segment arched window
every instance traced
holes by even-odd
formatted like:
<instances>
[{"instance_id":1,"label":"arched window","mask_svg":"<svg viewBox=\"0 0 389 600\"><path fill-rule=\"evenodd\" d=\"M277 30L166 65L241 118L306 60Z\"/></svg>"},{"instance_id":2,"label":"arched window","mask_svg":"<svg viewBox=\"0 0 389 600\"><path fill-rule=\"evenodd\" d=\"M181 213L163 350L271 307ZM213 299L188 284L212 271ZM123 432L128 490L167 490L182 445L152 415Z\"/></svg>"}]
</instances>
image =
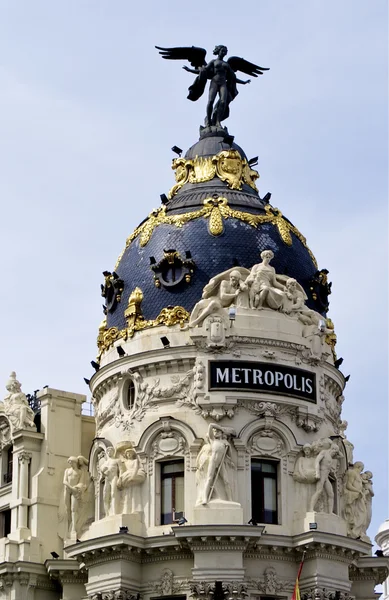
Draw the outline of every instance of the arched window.
<instances>
[{"instance_id":1,"label":"arched window","mask_svg":"<svg viewBox=\"0 0 389 600\"><path fill-rule=\"evenodd\" d=\"M278 514L278 474L279 462L274 460L252 459L251 464L251 490L252 512L252 520L257 523L278 524L279 519Z\"/></svg>"}]
</instances>

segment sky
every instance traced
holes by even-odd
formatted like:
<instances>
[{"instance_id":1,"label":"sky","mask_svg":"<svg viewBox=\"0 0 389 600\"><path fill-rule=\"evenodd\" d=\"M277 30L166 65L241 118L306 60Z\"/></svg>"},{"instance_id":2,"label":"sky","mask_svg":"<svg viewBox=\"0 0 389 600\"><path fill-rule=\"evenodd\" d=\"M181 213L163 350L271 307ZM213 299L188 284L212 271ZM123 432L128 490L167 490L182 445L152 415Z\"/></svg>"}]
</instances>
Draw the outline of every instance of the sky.
<instances>
[{"instance_id":1,"label":"sky","mask_svg":"<svg viewBox=\"0 0 389 600\"><path fill-rule=\"evenodd\" d=\"M69 0L60 3L49 0L0 0L0 193L2 212L0 227L0 256L3 281L0 386L4 386L12 369L16 371L26 393L45 386L81 393L89 392L82 379L91 375L90 361L95 358L97 329L102 317L100 289L103 270L112 270L128 236L160 201L174 183L171 161L173 144L186 149L196 141L205 110L205 99L192 103L185 98L193 76L181 69L182 63L163 61L153 46L193 45L207 48L210 56L215 44L227 44L230 52L271 70L243 88L232 105L228 128L248 156L259 156L260 194L272 191L272 204L280 209L305 236L321 268L328 268L333 286L329 316L333 319L338 338L337 355L344 357L343 372L352 375L346 389L343 417L349 421L348 436L355 445L354 457L374 473L375 496L370 536L389 515L388 497L387 306L388 233L387 178L388 165L387 4L385 0L258 0L184 3L178 1L133 3L126 0Z\"/></svg>"}]
</instances>

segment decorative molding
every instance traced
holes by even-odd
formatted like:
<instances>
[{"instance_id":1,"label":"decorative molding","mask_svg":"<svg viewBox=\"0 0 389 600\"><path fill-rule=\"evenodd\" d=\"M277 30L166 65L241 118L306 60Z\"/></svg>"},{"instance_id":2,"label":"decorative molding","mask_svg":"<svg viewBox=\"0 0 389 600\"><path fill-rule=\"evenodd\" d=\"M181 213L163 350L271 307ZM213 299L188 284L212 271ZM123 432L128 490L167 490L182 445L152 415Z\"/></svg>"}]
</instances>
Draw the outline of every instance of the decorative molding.
<instances>
[{"instance_id":1,"label":"decorative molding","mask_svg":"<svg viewBox=\"0 0 389 600\"><path fill-rule=\"evenodd\" d=\"M215 582L207 582L203 581L197 582L189 582L190 592L190 596L195 600L212 600L214 596L215 588Z\"/></svg>"},{"instance_id":2,"label":"decorative molding","mask_svg":"<svg viewBox=\"0 0 389 600\"><path fill-rule=\"evenodd\" d=\"M119 330L117 327L113 327L99 331L99 335L97 339L97 343L99 352L98 358L113 345L115 341L121 340L125 341L133 337L136 332L148 328L156 327L162 325L171 326L179 324L182 329L189 320L190 314L181 306L163 308L155 320L145 320L141 312L130 313L132 297L131 295L129 301L129 307L125 310L125 315L129 324L127 328ZM140 292L143 300L143 294L138 287L132 294Z\"/></svg>"},{"instance_id":3,"label":"decorative molding","mask_svg":"<svg viewBox=\"0 0 389 600\"><path fill-rule=\"evenodd\" d=\"M32 456L32 453L24 450L23 450L18 453L18 459L19 463L25 463L26 461L27 465L31 460Z\"/></svg>"},{"instance_id":4,"label":"decorative molding","mask_svg":"<svg viewBox=\"0 0 389 600\"><path fill-rule=\"evenodd\" d=\"M269 594L278 594L278 592L284 591L286 587L290 587L290 582L282 581L279 580L277 572L274 567L271 566L264 569L263 576L262 578L257 580L253 579L250 580L250 586L252 586L259 591Z\"/></svg>"},{"instance_id":5,"label":"decorative molding","mask_svg":"<svg viewBox=\"0 0 389 600\"><path fill-rule=\"evenodd\" d=\"M247 589L247 584L245 583L233 581L234 582L226 582L222 581L222 587L225 599L226 600L243 600L249 595Z\"/></svg>"},{"instance_id":6,"label":"decorative molding","mask_svg":"<svg viewBox=\"0 0 389 600\"><path fill-rule=\"evenodd\" d=\"M250 167L246 159L241 157L240 153L235 149L221 151L216 155L208 157L199 157L197 156L193 159L178 158L172 160L172 168L175 172L176 183L171 189L168 194L168 198L172 199L181 188L187 183L195 184L210 181L216 177L227 183L228 188L241 190L244 182L257 192L258 190L255 184L255 180L259 178L258 172Z\"/></svg>"},{"instance_id":7,"label":"decorative molding","mask_svg":"<svg viewBox=\"0 0 389 600\"><path fill-rule=\"evenodd\" d=\"M307 250L316 268L317 264L315 257L307 246L306 239L295 226L285 219L279 209L269 205L265 205L265 214L253 214L235 210L229 207L227 198L221 197L215 198L209 197L203 201L204 207L196 211L179 214L167 214L166 206L153 210L145 221L127 238L125 247L119 257L115 266L116 270L126 250L135 239L139 237L140 246L144 247L149 241L155 228L163 224L168 224L180 228L186 223L199 218L205 218L209 220L209 231L211 235L218 236L224 232L223 219L233 218L241 221L255 228L262 224L269 223L277 227L280 236L285 245L292 246L293 242L291 232L295 235Z\"/></svg>"},{"instance_id":8,"label":"decorative molding","mask_svg":"<svg viewBox=\"0 0 389 600\"><path fill-rule=\"evenodd\" d=\"M186 440L178 431L174 430L175 431L163 431L155 438L152 444L148 462L148 472L150 476L153 474L155 460L162 457L183 456L185 461L185 467L188 472L190 469L190 455Z\"/></svg>"},{"instance_id":9,"label":"decorative molding","mask_svg":"<svg viewBox=\"0 0 389 600\"><path fill-rule=\"evenodd\" d=\"M323 421L322 417L307 412L307 407L302 407L299 405L284 404L273 402L255 402L244 399L238 399L237 405L245 409L260 418L265 418L265 429L271 429L274 421L283 415L289 415L292 421L299 427L308 432L315 432L319 430Z\"/></svg>"},{"instance_id":10,"label":"decorative molding","mask_svg":"<svg viewBox=\"0 0 389 600\"><path fill-rule=\"evenodd\" d=\"M248 447L248 451L250 454L261 455L265 455L273 457L281 457L286 455L285 445L279 436L275 432L265 429L263 429L251 437Z\"/></svg>"},{"instance_id":11,"label":"decorative molding","mask_svg":"<svg viewBox=\"0 0 389 600\"><path fill-rule=\"evenodd\" d=\"M159 580L151 583L152 589L161 596L170 596L179 593L188 580L186 579L178 579L173 573L170 569L166 568L162 572Z\"/></svg>"},{"instance_id":12,"label":"decorative molding","mask_svg":"<svg viewBox=\"0 0 389 600\"><path fill-rule=\"evenodd\" d=\"M346 592L339 592L331 591L325 588L319 588L315 587L303 592L301 596L302 600L355 600L355 596L350 595Z\"/></svg>"}]
</instances>

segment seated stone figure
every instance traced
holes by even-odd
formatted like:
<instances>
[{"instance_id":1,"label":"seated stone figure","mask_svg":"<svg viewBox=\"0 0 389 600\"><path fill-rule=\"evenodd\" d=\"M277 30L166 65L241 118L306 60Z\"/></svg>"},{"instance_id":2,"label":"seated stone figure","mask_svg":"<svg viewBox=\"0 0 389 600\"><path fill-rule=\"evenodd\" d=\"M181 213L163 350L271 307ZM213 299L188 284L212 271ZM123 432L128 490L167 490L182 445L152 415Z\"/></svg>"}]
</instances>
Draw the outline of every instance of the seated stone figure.
<instances>
[{"instance_id":1,"label":"seated stone figure","mask_svg":"<svg viewBox=\"0 0 389 600\"><path fill-rule=\"evenodd\" d=\"M307 297L303 289L294 278L288 278L285 283L282 305L281 306L281 311L290 315L296 315L299 320L305 325L315 325L319 326L322 321L324 323L323 316L316 312L308 308L305 304Z\"/></svg>"},{"instance_id":2,"label":"seated stone figure","mask_svg":"<svg viewBox=\"0 0 389 600\"><path fill-rule=\"evenodd\" d=\"M276 310L282 306L285 289L285 287L280 280L285 281L285 276L277 276L275 270L269 263L274 257L274 253L270 250L264 250L261 254L262 262L253 266L245 282L249 289L250 308L254 308L259 310L263 308L268 308Z\"/></svg>"},{"instance_id":3,"label":"seated stone figure","mask_svg":"<svg viewBox=\"0 0 389 600\"><path fill-rule=\"evenodd\" d=\"M248 269L237 267L223 272L211 279L209 283L204 288L201 300L194 306L189 323L189 327L194 327L202 324L207 316L217 312L221 309L229 307L233 304L244 305L244 298L247 287L243 280L246 278L249 273Z\"/></svg>"},{"instance_id":4,"label":"seated stone figure","mask_svg":"<svg viewBox=\"0 0 389 600\"><path fill-rule=\"evenodd\" d=\"M6 386L6 388L9 393L4 399L4 413L9 419L13 431L24 429L36 429L34 422L34 413L29 404L26 395L21 390L21 383L17 380L15 372L12 372Z\"/></svg>"}]
</instances>

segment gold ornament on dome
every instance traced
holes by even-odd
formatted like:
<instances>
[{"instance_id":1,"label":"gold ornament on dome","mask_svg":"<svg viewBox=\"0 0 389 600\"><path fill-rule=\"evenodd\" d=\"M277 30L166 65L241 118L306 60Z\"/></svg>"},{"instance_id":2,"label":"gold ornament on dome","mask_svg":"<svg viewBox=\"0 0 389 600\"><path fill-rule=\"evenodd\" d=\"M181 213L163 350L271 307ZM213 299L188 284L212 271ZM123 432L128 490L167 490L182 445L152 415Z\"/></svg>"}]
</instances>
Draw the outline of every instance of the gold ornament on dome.
<instances>
[{"instance_id":1,"label":"gold ornament on dome","mask_svg":"<svg viewBox=\"0 0 389 600\"><path fill-rule=\"evenodd\" d=\"M176 193L188 182L194 184L210 181L216 176L227 184L230 189L234 189L241 190L244 183L256 191L258 191L255 182L259 177L258 172L250 167L246 159L243 159L240 154L236 149L232 149L223 151L214 156L208 157L199 157L197 156L193 159L178 158L173 160L172 164L172 168L175 172L176 183L171 189L168 194L169 199L173 198Z\"/></svg>"},{"instance_id":2,"label":"gold ornament on dome","mask_svg":"<svg viewBox=\"0 0 389 600\"><path fill-rule=\"evenodd\" d=\"M144 247L149 241L155 228L163 224L168 224L180 228L187 223L198 218L204 218L209 219L208 228L211 235L218 236L224 232L224 219L234 218L255 228L262 224L270 223L277 227L280 236L285 245L292 246L293 242L291 232L295 235L307 250L315 267L318 268L316 259L307 245L305 237L300 233L298 229L287 220L279 209L265 204L265 214L254 214L232 209L228 204L228 200L223 197L210 197L203 201L204 207L195 211L171 215L166 213L166 207L164 206L151 212L147 220L140 225L126 241L126 245L115 266L117 268L125 251L135 239L139 237L140 246Z\"/></svg>"},{"instance_id":3,"label":"gold ornament on dome","mask_svg":"<svg viewBox=\"0 0 389 600\"><path fill-rule=\"evenodd\" d=\"M190 313L180 306L169 306L161 310L158 316L153 320L145 320L142 314L141 305L143 298L143 292L138 286L130 295L127 308L124 313L127 323L127 328L120 330L116 327L106 328L106 319L101 323L97 340L97 344L99 352L98 359L100 359L103 353L113 345L115 341L123 339L125 341L133 337L136 332L147 328L156 327L162 325L171 326L179 324L181 328L189 321Z\"/></svg>"}]
</instances>

